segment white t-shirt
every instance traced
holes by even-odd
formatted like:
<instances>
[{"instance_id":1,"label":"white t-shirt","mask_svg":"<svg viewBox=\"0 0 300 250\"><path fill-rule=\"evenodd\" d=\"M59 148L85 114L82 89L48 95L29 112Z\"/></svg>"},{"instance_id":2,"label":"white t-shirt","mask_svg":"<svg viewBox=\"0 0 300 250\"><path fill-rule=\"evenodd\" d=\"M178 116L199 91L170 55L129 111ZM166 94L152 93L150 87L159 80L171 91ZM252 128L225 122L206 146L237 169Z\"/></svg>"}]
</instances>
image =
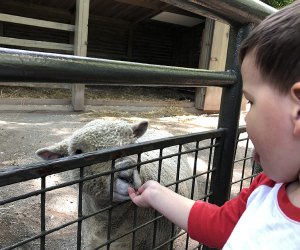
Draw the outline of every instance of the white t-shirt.
<instances>
[{"instance_id":1,"label":"white t-shirt","mask_svg":"<svg viewBox=\"0 0 300 250\"><path fill-rule=\"evenodd\" d=\"M300 250L300 209L292 204L288 198L286 191L286 184L278 183L271 180L263 173L257 176L249 188L242 190L239 196L227 202L221 207L203 202L199 201L192 207L189 217L188 226L188 231L191 237L208 246L216 248L244 250L247 249L269 249Z\"/></svg>"}]
</instances>

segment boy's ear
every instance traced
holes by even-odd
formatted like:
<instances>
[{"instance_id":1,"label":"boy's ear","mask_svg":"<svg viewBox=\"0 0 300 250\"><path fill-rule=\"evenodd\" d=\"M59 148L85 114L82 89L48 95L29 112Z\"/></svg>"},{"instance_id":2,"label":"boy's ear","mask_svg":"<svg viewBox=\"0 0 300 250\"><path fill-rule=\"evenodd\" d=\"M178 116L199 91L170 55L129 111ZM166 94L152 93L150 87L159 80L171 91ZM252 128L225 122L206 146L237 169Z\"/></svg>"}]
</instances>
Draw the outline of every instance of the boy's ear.
<instances>
[{"instance_id":1,"label":"boy's ear","mask_svg":"<svg viewBox=\"0 0 300 250\"><path fill-rule=\"evenodd\" d=\"M292 98L295 104L293 113L294 129L294 134L300 136L300 82L297 82L292 86L291 91Z\"/></svg>"},{"instance_id":2,"label":"boy's ear","mask_svg":"<svg viewBox=\"0 0 300 250\"><path fill-rule=\"evenodd\" d=\"M297 101L300 102L300 82L296 82L292 87L291 89L293 98Z\"/></svg>"}]
</instances>

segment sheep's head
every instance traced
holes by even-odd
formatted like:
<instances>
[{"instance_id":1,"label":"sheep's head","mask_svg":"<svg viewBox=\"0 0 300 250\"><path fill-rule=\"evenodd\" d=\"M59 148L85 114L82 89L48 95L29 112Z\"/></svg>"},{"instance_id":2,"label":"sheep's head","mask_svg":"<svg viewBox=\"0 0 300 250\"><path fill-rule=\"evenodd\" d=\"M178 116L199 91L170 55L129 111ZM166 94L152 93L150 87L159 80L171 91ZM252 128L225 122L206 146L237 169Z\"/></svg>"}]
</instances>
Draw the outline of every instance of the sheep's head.
<instances>
[{"instance_id":1,"label":"sheep's head","mask_svg":"<svg viewBox=\"0 0 300 250\"><path fill-rule=\"evenodd\" d=\"M60 142L48 147L40 149L36 151L37 156L45 160L55 159L78 154L90 152L112 147L125 145L133 143L146 132L148 126L148 122L144 121L133 125L123 121L115 121L95 120L90 122L80 129L76 131L68 138Z\"/></svg>"},{"instance_id":2,"label":"sheep's head","mask_svg":"<svg viewBox=\"0 0 300 250\"><path fill-rule=\"evenodd\" d=\"M45 160L50 160L73 155L90 152L112 147L125 145L133 143L146 132L149 123L145 121L132 125L126 122L120 121L116 121L94 120L75 132L68 138L51 146L37 150L35 154ZM127 170L123 170L114 174L114 180L113 197L114 201L121 201L129 199L127 190L129 185L137 189L141 184L141 180L136 169L129 169ZM100 200L107 200L110 196L110 176L104 176L96 179L93 179L84 183L84 191L87 193ZM85 174L90 175L101 172L106 171L111 169L111 163L101 163L85 168ZM136 163L134 159L130 157L127 157L116 160L116 169L127 167Z\"/></svg>"}]
</instances>

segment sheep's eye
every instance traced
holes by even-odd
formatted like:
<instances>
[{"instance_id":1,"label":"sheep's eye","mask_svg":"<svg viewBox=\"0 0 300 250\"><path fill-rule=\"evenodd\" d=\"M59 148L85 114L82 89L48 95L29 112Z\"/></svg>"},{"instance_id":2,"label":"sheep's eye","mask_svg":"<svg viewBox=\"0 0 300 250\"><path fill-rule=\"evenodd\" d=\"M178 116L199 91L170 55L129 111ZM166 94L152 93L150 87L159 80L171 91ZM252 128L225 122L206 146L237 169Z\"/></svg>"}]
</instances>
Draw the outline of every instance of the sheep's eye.
<instances>
[{"instance_id":1,"label":"sheep's eye","mask_svg":"<svg viewBox=\"0 0 300 250\"><path fill-rule=\"evenodd\" d=\"M77 149L75 152L75 154L82 154L84 152L80 149Z\"/></svg>"}]
</instances>

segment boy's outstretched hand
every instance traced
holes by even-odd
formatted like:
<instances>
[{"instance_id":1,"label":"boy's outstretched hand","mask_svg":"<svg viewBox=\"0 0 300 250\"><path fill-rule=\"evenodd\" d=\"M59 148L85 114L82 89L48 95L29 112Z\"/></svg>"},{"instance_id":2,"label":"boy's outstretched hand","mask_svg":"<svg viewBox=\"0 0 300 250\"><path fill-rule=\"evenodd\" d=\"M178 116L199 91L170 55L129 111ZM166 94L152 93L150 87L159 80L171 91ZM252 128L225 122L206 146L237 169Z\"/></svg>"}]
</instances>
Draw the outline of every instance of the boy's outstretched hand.
<instances>
[{"instance_id":1,"label":"boy's outstretched hand","mask_svg":"<svg viewBox=\"0 0 300 250\"><path fill-rule=\"evenodd\" d=\"M150 180L143 184L137 191L130 187L128 188L128 192L131 199L137 206L142 207L152 207L182 229L187 230L188 217L191 209L195 202L195 201L182 196L156 182L157 181Z\"/></svg>"},{"instance_id":2,"label":"boy's outstretched hand","mask_svg":"<svg viewBox=\"0 0 300 250\"><path fill-rule=\"evenodd\" d=\"M157 182L153 181L148 181L140 187L137 191L135 190L131 187L128 188L128 192L131 199L137 206L142 207L151 207L151 194L156 192L156 190L154 190L159 188L159 184Z\"/></svg>"}]
</instances>

